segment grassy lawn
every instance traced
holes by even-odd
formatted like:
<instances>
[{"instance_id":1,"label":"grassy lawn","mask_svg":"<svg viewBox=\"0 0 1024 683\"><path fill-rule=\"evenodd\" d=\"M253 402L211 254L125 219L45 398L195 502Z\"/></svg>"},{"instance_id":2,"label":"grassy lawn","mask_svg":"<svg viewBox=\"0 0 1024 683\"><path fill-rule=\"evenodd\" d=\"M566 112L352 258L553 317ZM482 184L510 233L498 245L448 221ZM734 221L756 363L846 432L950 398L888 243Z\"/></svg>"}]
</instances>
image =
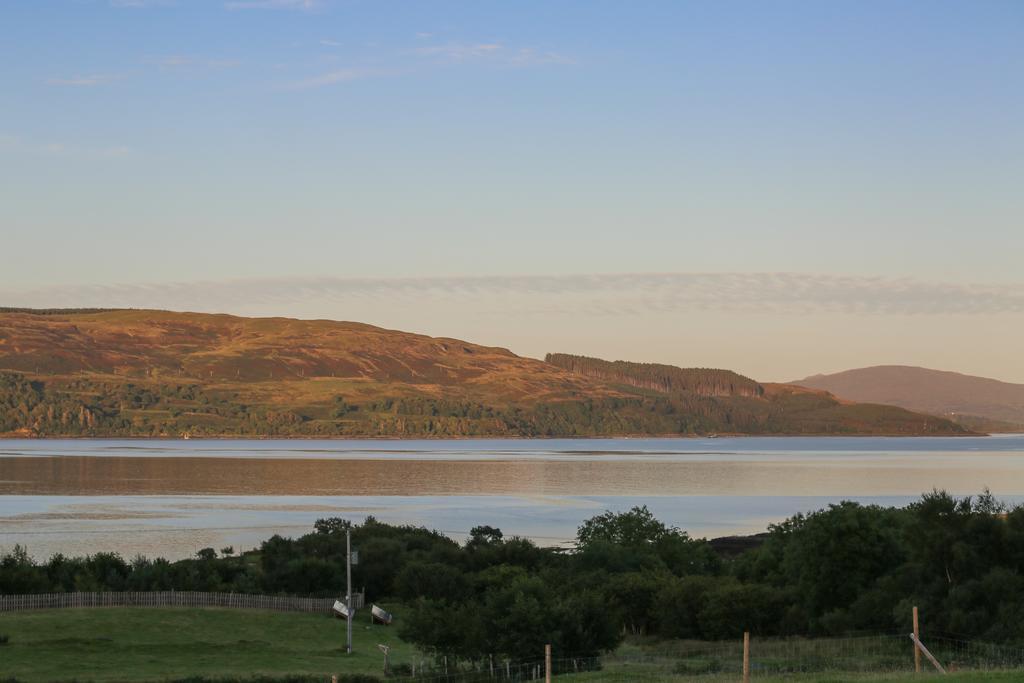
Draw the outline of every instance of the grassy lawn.
<instances>
[{"instance_id":1,"label":"grassy lawn","mask_svg":"<svg viewBox=\"0 0 1024 683\"><path fill-rule=\"evenodd\" d=\"M1024 680L1024 672L972 672L951 674L945 676L926 674L916 676L912 674L794 674L783 676L765 676L753 675L751 680L760 683L966 683L1007 683ZM717 674L697 676L675 676L658 669L647 669L642 665L630 665L626 668L610 667L604 671L584 674L560 676L556 680L566 683L645 683L659 681L674 683L735 683L741 678L735 674Z\"/></svg>"},{"instance_id":2,"label":"grassy lawn","mask_svg":"<svg viewBox=\"0 0 1024 683\"><path fill-rule=\"evenodd\" d=\"M410 663L419 656L414 648L398 639L395 629L369 624L366 614L355 623L353 656L344 653L345 622L327 616L243 610L171 608L96 608L77 610L49 610L0 614L0 634L8 634L11 642L0 646L0 680L10 676L22 681L160 681L196 675L211 677L242 677L254 675L301 674L329 677L334 673L382 674L382 656L376 646L380 643L391 645L392 664ZM740 678L737 672L691 676L672 673L682 660L672 652L682 641L649 644L644 642L626 642L617 654L608 658L602 671L557 677L566 683L604 683L666 681L701 683L734 682ZM992 683L1024 680L1024 672L966 672L947 675L812 673L781 676L755 672L752 680L768 683L910 683ZM762 661L770 642L760 642L758 651ZM730 646L712 642L701 646L713 649ZM640 655L648 657L645 662L628 661ZM733 646L727 653L730 658L739 651ZM811 643L820 650L828 641Z\"/></svg>"},{"instance_id":3,"label":"grassy lawn","mask_svg":"<svg viewBox=\"0 0 1024 683\"><path fill-rule=\"evenodd\" d=\"M78 680L83 681L156 681L191 675L238 676L253 674L307 674L358 673L381 675L383 658L376 644L390 644L392 663L411 662L416 655L414 649L398 639L395 629L377 625L371 627L367 613L358 616L353 628L354 652L351 656L345 654L345 622L321 615L245 610L170 608L96 608L79 610L51 610L0 614L0 634L8 634L10 643L0 646L0 678L11 677L26 681Z\"/></svg>"}]
</instances>

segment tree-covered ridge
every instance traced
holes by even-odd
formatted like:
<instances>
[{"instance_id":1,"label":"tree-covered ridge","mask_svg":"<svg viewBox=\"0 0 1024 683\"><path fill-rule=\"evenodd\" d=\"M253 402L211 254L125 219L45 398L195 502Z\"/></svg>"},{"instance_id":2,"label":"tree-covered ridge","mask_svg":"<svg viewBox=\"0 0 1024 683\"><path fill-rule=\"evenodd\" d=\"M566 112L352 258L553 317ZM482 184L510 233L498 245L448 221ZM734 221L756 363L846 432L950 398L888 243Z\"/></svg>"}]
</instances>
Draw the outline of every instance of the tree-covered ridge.
<instances>
[{"instance_id":1,"label":"tree-covered ridge","mask_svg":"<svg viewBox=\"0 0 1024 683\"><path fill-rule=\"evenodd\" d=\"M0 434L46 437L87 436L153 437L206 436L277 437L450 437L473 436L535 437L588 437L612 435L695 435L711 433L760 434L963 434L966 430L947 421L887 406L843 405L825 394L780 392L768 398L714 398L689 394L624 396L528 403L485 402L418 395L361 400L359 396L330 393L316 400L285 404L247 397L243 387L155 382L121 382L88 378L40 381L18 373L0 372Z\"/></svg>"},{"instance_id":2,"label":"tree-covered ridge","mask_svg":"<svg viewBox=\"0 0 1024 683\"><path fill-rule=\"evenodd\" d=\"M597 358L559 353L549 354L545 356L545 361L576 374L640 388L667 393L689 392L701 396L735 396L758 397L764 395L764 388L756 381L729 370L702 368L681 368L669 365L620 361L607 361Z\"/></svg>"},{"instance_id":3,"label":"tree-covered ridge","mask_svg":"<svg viewBox=\"0 0 1024 683\"><path fill-rule=\"evenodd\" d=\"M855 631L909 633L912 605L920 606L924 631L1024 645L1024 507L1007 508L989 495L961 498L933 491L903 509L844 502L773 524L761 545L731 557L717 554L710 543L659 521L644 507L598 515L580 525L573 549L543 548L526 539L506 537L498 528L477 525L462 544L434 530L381 523L370 518L360 525L334 518L317 521L314 532L297 538L271 537L256 550L236 555L234 548L200 550L196 558L172 562L137 557L130 562L105 552L79 559L57 555L40 565L22 547L0 557L0 594L78 591L189 590L332 596L343 594L346 528L360 557L352 583L364 590L368 601L397 603L396 624L404 638L428 652L464 660L532 658L549 642L559 651L581 656L614 648L624 633L702 640L737 639L745 629L760 637L839 635Z\"/></svg>"},{"instance_id":4,"label":"tree-covered ridge","mask_svg":"<svg viewBox=\"0 0 1024 683\"><path fill-rule=\"evenodd\" d=\"M569 368L512 354L509 350L352 323L132 310L52 315L0 312L0 433L28 436L157 436L438 437L483 436L550 437L639 435L744 434L956 434L968 431L944 420L892 407L843 404L824 392L764 385L726 370L696 370L560 356L548 359L574 359Z\"/></svg>"}]
</instances>

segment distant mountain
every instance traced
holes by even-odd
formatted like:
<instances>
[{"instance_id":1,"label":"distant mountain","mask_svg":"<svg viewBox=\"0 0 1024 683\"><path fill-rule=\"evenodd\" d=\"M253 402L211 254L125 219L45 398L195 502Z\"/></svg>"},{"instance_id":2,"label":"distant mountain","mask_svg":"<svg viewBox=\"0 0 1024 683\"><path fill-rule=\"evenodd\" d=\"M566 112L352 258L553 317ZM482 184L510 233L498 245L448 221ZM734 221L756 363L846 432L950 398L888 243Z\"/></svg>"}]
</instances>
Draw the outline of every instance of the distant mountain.
<instances>
[{"instance_id":1,"label":"distant mountain","mask_svg":"<svg viewBox=\"0 0 1024 683\"><path fill-rule=\"evenodd\" d=\"M550 356L548 362L521 357L505 349L346 322L244 317L145 310L10 310L0 310L0 433L30 436L372 436L398 437L664 435L720 433L761 434L968 434L968 430L949 421L893 407L839 401L829 393L782 385L764 385L730 371L605 361L561 354Z\"/></svg>"},{"instance_id":2,"label":"distant mountain","mask_svg":"<svg viewBox=\"0 0 1024 683\"><path fill-rule=\"evenodd\" d=\"M893 365L855 369L828 375L817 375L793 382L798 385L828 391L840 397L856 401L867 401L891 405L951 418L973 429L1008 431L1024 428L1024 384L1016 384L953 372L906 366Z\"/></svg>"},{"instance_id":3,"label":"distant mountain","mask_svg":"<svg viewBox=\"0 0 1024 683\"><path fill-rule=\"evenodd\" d=\"M621 390L634 390L657 398L660 405L676 406L679 412L692 415L713 415L722 426L718 431L752 434L907 434L968 433L970 428L950 431L951 421L907 411L893 412L897 407L839 400L829 392L786 384L761 383L728 370L701 368L683 368L667 365L607 360L561 353L546 355L546 361L581 376L602 380Z\"/></svg>"}]
</instances>

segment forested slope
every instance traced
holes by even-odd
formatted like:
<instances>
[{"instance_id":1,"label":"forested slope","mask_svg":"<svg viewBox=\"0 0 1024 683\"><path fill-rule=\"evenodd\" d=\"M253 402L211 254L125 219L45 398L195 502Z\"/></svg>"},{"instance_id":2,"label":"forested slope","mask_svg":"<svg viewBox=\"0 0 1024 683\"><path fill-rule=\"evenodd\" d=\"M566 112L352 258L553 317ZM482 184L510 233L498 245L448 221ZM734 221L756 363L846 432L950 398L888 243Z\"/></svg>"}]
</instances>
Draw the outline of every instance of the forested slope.
<instances>
[{"instance_id":1,"label":"forested slope","mask_svg":"<svg viewBox=\"0 0 1024 683\"><path fill-rule=\"evenodd\" d=\"M848 404L822 392L762 384L727 370L686 370L670 366L602 361L576 356L552 355L547 362L518 356L507 350L346 322L130 310L46 311L0 311L0 433L28 436L377 436L389 437L669 435L710 433L769 434L955 434L967 432L951 422L892 407Z\"/></svg>"}]
</instances>

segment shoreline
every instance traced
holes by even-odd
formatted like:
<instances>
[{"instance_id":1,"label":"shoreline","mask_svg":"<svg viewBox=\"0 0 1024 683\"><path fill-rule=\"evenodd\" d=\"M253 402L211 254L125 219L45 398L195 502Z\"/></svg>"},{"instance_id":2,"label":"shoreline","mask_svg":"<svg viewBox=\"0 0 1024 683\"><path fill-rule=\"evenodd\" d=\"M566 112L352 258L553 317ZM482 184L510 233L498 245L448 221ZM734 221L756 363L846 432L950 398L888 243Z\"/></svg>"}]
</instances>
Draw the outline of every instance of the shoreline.
<instances>
[{"instance_id":1,"label":"shoreline","mask_svg":"<svg viewBox=\"0 0 1024 683\"><path fill-rule=\"evenodd\" d=\"M296 436L208 435L185 438L178 436L123 436L119 435L103 436L59 435L52 436L30 435L15 433L0 433L0 440L51 441L64 440L207 441L235 440L240 441L465 441L478 440L482 441L563 440L632 440L636 439L653 440L760 438L889 438L973 438L1000 436L1019 436L1024 434L1016 432L964 432L944 434L870 433L838 434L834 433L716 433L712 435L679 434L675 435L658 434L533 436L506 435L496 436L479 435L467 436L356 436L336 435L314 436Z\"/></svg>"}]
</instances>

